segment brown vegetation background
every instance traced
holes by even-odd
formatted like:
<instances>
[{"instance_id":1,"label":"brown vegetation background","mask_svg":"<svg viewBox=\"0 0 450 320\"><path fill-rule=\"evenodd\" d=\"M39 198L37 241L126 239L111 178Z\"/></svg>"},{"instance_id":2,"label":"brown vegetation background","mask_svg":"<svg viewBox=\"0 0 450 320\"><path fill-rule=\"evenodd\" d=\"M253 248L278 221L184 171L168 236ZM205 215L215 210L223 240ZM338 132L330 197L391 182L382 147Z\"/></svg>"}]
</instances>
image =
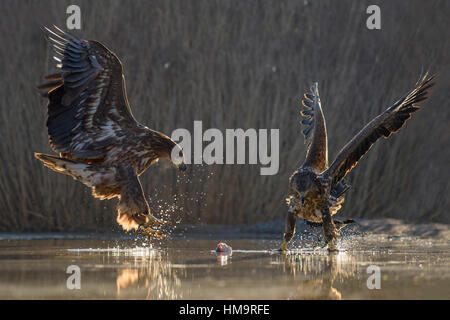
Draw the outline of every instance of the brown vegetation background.
<instances>
[{"instance_id":1,"label":"brown vegetation background","mask_svg":"<svg viewBox=\"0 0 450 320\"><path fill-rule=\"evenodd\" d=\"M349 176L352 187L340 215L365 218L394 217L413 222L441 221L449 224L449 123L450 1L249 1L210 0L124 1L0 1L0 75L1 79L0 94L0 231L55 231L118 230L115 221L115 201L100 201L91 197L89 189L69 177L49 171L33 158L33 152L51 152L46 135L46 101L38 96L34 88L54 68L49 49L42 35L41 26L55 24L65 29L68 4L79 4L82 12L82 30L73 32L82 38L99 40L119 56L124 66L129 100L136 118L150 127L169 134L176 128L192 129L194 120L203 120L203 128L280 128L280 172L273 176L259 176L260 165L192 165L183 176L164 161L152 167L141 178L155 216L170 215L175 222L213 224L245 224L284 218L288 177L303 161L305 149L299 123L299 98L312 81L318 81L329 135L330 162L350 137L372 118L399 98L415 84L423 66L440 74L439 82L432 96L400 133L376 145ZM382 30L369 31L366 27L366 9L371 3L381 6Z\"/></svg>"}]
</instances>

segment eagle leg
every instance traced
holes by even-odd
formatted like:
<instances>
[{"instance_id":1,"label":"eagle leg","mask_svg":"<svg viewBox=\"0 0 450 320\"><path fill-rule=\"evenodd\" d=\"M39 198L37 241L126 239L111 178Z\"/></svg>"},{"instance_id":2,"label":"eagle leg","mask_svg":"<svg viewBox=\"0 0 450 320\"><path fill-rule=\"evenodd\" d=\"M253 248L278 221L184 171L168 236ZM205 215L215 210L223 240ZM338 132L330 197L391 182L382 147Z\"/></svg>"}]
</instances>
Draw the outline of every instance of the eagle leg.
<instances>
[{"instance_id":1,"label":"eagle leg","mask_svg":"<svg viewBox=\"0 0 450 320\"><path fill-rule=\"evenodd\" d=\"M155 226L168 225L169 223L165 221L157 219L150 213L150 209L144 195L141 184L133 168L129 167L117 166L117 175L115 179L119 181L121 188L121 192L118 205L118 215L117 222L126 230L138 230L142 229L146 236L151 236L162 239L160 230L156 231L150 227Z\"/></svg>"},{"instance_id":2,"label":"eagle leg","mask_svg":"<svg viewBox=\"0 0 450 320\"><path fill-rule=\"evenodd\" d=\"M290 242L293 237L295 233L296 221L296 217L295 212L291 211L287 213L286 220L285 232L283 236L284 241L279 250L282 251L286 251L288 243Z\"/></svg>"},{"instance_id":3,"label":"eagle leg","mask_svg":"<svg viewBox=\"0 0 450 320\"><path fill-rule=\"evenodd\" d=\"M323 225L324 236L326 244L328 244L328 251L338 251L335 245L335 241L338 237L338 233L334 222L331 216L330 211L329 202L330 192L330 188L331 182L329 178L328 179L323 177L318 177L315 182L319 188L322 197L321 204L321 209Z\"/></svg>"},{"instance_id":4,"label":"eagle leg","mask_svg":"<svg viewBox=\"0 0 450 320\"><path fill-rule=\"evenodd\" d=\"M322 212L323 228L325 241L328 245L328 250L331 251L338 251L338 250L335 245L335 240L337 239L338 235L336 227L333 220L330 215L328 205L325 210L324 208Z\"/></svg>"}]
</instances>

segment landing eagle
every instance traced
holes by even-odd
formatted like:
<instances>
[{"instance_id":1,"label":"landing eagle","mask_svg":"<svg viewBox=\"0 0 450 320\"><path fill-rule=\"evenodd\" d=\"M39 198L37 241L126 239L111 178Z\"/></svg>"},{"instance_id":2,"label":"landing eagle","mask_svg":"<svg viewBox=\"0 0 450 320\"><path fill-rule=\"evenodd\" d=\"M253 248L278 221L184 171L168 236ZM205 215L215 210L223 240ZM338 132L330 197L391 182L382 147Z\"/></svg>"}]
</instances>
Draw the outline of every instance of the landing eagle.
<instances>
[{"instance_id":1,"label":"landing eagle","mask_svg":"<svg viewBox=\"0 0 450 320\"><path fill-rule=\"evenodd\" d=\"M314 83L309 92L305 93L302 102L303 108L301 112L303 132L307 149L306 159L300 168L293 173L289 180L290 195L287 199L288 209L283 243L280 249L285 251L295 232L296 218L300 218L317 223L322 223L325 240L329 246L329 250L337 250L334 242L338 235L337 231L344 226L353 222L353 220L339 221L332 218L338 211L344 201L345 195L349 187L344 180L345 176L356 166L361 157L365 155L375 142L382 137L387 138L398 131L411 116L415 112L420 108L420 103L427 98L427 90L433 86L434 76L429 76L425 74L416 84L414 88L393 105L372 120L342 148L330 166L328 164L328 152L326 127L321 105L317 83Z\"/></svg>"},{"instance_id":2,"label":"landing eagle","mask_svg":"<svg viewBox=\"0 0 450 320\"><path fill-rule=\"evenodd\" d=\"M118 214L117 221L124 230L141 230L144 235L157 238L164 238L162 231L151 227L169 224L151 215L149 206L143 192L139 177L147 168L161 158L170 159L182 172L186 169L182 148L168 137L137 122L132 113L127 99L125 83L121 62L116 55L99 42L90 40L82 40L54 26L53 30L45 27L45 36L54 52L54 57L61 72L44 77L47 82L38 87L44 97L48 98L47 110L48 114L47 125L49 141L52 149L59 155L34 154L44 165L57 172L69 175L92 189L92 196L102 200L118 197L119 201L117 206Z\"/></svg>"}]
</instances>

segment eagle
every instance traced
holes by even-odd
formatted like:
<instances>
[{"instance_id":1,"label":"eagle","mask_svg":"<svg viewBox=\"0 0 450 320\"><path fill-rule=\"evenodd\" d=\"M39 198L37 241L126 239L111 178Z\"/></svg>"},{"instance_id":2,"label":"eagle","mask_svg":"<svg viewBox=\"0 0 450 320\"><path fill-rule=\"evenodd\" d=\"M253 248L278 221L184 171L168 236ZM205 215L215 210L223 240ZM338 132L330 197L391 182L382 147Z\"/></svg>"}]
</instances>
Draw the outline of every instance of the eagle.
<instances>
[{"instance_id":1,"label":"eagle","mask_svg":"<svg viewBox=\"0 0 450 320\"><path fill-rule=\"evenodd\" d=\"M47 167L57 172L68 175L92 189L92 195L101 200L118 198L117 211L117 221L125 231L136 230L148 237L164 239L163 232L157 228L171 223L158 219L151 214L139 178L149 167L161 158L169 159L179 170L184 171L186 167L182 148L166 135L142 125L133 116L127 97L122 65L118 57L99 41L83 40L58 28L54 25L52 29L44 27L44 35L53 50L59 72L45 76L46 82L38 87L42 96L48 99L47 111L48 115L46 124L50 146L58 155L35 153L35 157Z\"/></svg>"},{"instance_id":2,"label":"eagle","mask_svg":"<svg viewBox=\"0 0 450 320\"><path fill-rule=\"evenodd\" d=\"M414 88L390 107L373 119L342 148L330 166L328 164L328 151L326 125L321 105L317 82L312 85L309 91L305 93L302 100L301 123L304 127L303 132L305 142L307 149L305 162L289 178L289 195L287 199L288 210L282 244L280 250L285 251L295 232L296 218L302 218L309 222L322 224L325 241L330 251L337 251L335 244L338 234L338 230L354 221L350 219L344 221L336 220L332 218L340 209L344 201L346 193L350 187L344 180L345 176L355 167L360 159L365 155L375 142L382 137L387 138L398 131L411 116L415 112L421 107L421 102L427 98L427 90L433 86L435 77L427 74L420 76Z\"/></svg>"}]
</instances>

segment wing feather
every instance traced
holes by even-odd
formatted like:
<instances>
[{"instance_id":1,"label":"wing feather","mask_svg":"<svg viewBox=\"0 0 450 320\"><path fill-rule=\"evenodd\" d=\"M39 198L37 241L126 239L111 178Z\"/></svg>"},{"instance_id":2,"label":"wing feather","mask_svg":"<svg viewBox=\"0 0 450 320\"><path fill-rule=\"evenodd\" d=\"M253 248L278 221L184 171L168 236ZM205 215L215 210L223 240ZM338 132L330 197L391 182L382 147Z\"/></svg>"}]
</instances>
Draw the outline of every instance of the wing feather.
<instances>
[{"instance_id":1,"label":"wing feather","mask_svg":"<svg viewBox=\"0 0 450 320\"><path fill-rule=\"evenodd\" d=\"M305 93L302 102L303 108L300 113L302 118L301 123L304 128L302 131L305 139L305 143L307 147L307 153L305 162L303 165L311 168L318 172L324 171L328 166L328 156L327 137L325 120L323 114L318 89L318 84L314 83L311 88L310 91Z\"/></svg>"},{"instance_id":2,"label":"wing feather","mask_svg":"<svg viewBox=\"0 0 450 320\"><path fill-rule=\"evenodd\" d=\"M57 67L62 71L44 78L49 81L38 87L49 100L47 125L50 143L54 151L70 156L81 157L99 157L105 154L110 146L126 135L131 128L139 126L132 114L127 100L121 62L115 55L99 42L82 40L54 26L54 29L44 28L45 36L55 54L54 58L58 62Z\"/></svg>"},{"instance_id":3,"label":"wing feather","mask_svg":"<svg viewBox=\"0 0 450 320\"><path fill-rule=\"evenodd\" d=\"M397 132L411 116L415 112L420 108L419 103L427 98L427 90L434 85L433 79L436 77L426 74L420 78L415 87L392 106L371 121L343 147L332 164L324 174L333 177L333 186L338 184L357 164L360 159L372 146L381 137L387 138L392 134Z\"/></svg>"}]
</instances>

